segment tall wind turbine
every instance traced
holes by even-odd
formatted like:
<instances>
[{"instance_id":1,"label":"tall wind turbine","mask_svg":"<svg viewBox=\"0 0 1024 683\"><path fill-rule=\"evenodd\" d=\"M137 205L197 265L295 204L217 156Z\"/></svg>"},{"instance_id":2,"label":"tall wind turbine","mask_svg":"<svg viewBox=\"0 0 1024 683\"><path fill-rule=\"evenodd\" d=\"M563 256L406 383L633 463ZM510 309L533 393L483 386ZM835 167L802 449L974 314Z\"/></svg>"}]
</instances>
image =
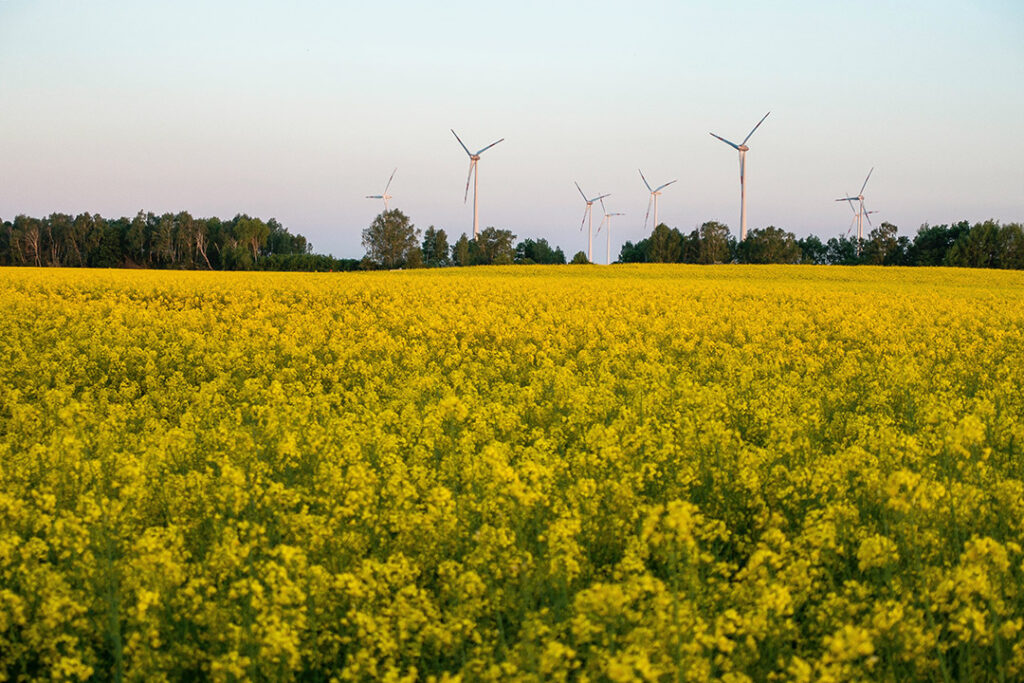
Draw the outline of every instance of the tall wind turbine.
<instances>
[{"instance_id":1,"label":"tall wind turbine","mask_svg":"<svg viewBox=\"0 0 1024 683\"><path fill-rule=\"evenodd\" d=\"M396 172L397 172L397 167L396 167L390 177L382 194L380 195L374 195L366 196L366 198L373 199L383 199L386 214L388 210L388 200L392 198L392 196L388 194L388 190Z\"/></svg>"},{"instance_id":2,"label":"tall wind turbine","mask_svg":"<svg viewBox=\"0 0 1024 683\"><path fill-rule=\"evenodd\" d=\"M744 139L739 145L737 145L713 133L709 134L731 146L739 152L739 158L741 189L741 241L745 240L747 232L746 223L745 180L745 154L749 149L746 144L749 139L770 113L770 110L758 123Z\"/></svg>"},{"instance_id":3,"label":"tall wind turbine","mask_svg":"<svg viewBox=\"0 0 1024 683\"><path fill-rule=\"evenodd\" d=\"M650 214L652 202L654 209L654 227L656 228L658 224L658 197L661 193L661 190L677 181L675 180L665 183L653 189L647 181L642 172L638 169L642 179L650 194L647 212L645 215L644 230L646 227L647 219Z\"/></svg>"},{"instance_id":4,"label":"tall wind turbine","mask_svg":"<svg viewBox=\"0 0 1024 683\"><path fill-rule=\"evenodd\" d=\"M588 261L593 262L592 255L593 232L592 223L592 206L594 202L599 201L606 197L610 196L610 194L604 194L588 199L578 184L579 183L574 181L577 188L586 203L585 213L581 222L580 231L589 218L588 239L588 248L587 255Z\"/></svg>"},{"instance_id":5,"label":"tall wind turbine","mask_svg":"<svg viewBox=\"0 0 1024 683\"><path fill-rule=\"evenodd\" d=\"M473 221L473 238L476 239L479 233L478 196L478 162L482 153L504 140L504 138L500 139L481 149L475 153L471 153L452 128L451 131L467 154L470 159L469 173L467 177L466 192L464 199L464 204L468 199L468 192L470 179L474 179L474 198Z\"/></svg>"},{"instance_id":6,"label":"tall wind turbine","mask_svg":"<svg viewBox=\"0 0 1024 683\"><path fill-rule=\"evenodd\" d=\"M863 219L867 218L869 225L873 225L870 219L870 214L875 212L865 211L864 197L863 192L873 171L873 166L867 176L858 195L841 198L836 200L840 202L848 202L856 215L857 225L857 253L860 254L863 235ZM853 201L858 201L860 207L854 208Z\"/></svg>"},{"instance_id":7,"label":"tall wind turbine","mask_svg":"<svg viewBox=\"0 0 1024 683\"><path fill-rule=\"evenodd\" d=\"M609 266L610 264L610 242L611 222L611 218L615 216L622 216L627 214L619 212L614 212L608 213L602 199L599 199L602 209L604 212L604 217L598 229L597 234L599 234L603 225L607 223L608 228L606 234L607 245L606 248L606 261Z\"/></svg>"}]
</instances>

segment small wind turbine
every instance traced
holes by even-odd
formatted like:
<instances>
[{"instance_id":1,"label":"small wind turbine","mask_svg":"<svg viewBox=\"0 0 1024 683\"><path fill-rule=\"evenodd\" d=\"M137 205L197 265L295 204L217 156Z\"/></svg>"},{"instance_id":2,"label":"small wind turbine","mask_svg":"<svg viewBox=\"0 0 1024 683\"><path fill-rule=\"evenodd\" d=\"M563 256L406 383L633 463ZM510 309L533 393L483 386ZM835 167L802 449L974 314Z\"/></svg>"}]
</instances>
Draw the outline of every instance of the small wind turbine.
<instances>
[{"instance_id":1,"label":"small wind turbine","mask_svg":"<svg viewBox=\"0 0 1024 683\"><path fill-rule=\"evenodd\" d=\"M386 214L388 210L388 200L392 198L392 196L388 194L388 190L396 172L397 172L397 166L392 173L387 183L383 193L380 195L374 195L366 196L366 198L373 199L383 199Z\"/></svg>"},{"instance_id":2,"label":"small wind turbine","mask_svg":"<svg viewBox=\"0 0 1024 683\"><path fill-rule=\"evenodd\" d=\"M745 181L745 154L749 149L746 143L771 112L769 111L758 123L744 139L739 145L737 145L713 133L709 134L731 146L739 152L739 158L741 189L741 241L745 240L747 232L746 225Z\"/></svg>"},{"instance_id":3,"label":"small wind turbine","mask_svg":"<svg viewBox=\"0 0 1024 683\"><path fill-rule=\"evenodd\" d=\"M856 226L858 218L857 210L854 210L854 214L847 231L842 235L847 238L853 231ZM866 211L864 215L867 216L878 213L878 210L869 210L871 211Z\"/></svg>"},{"instance_id":4,"label":"small wind turbine","mask_svg":"<svg viewBox=\"0 0 1024 683\"><path fill-rule=\"evenodd\" d=\"M864 197L863 192L873 171L873 166L867 176L858 195L841 198L836 200L840 202L848 202L851 208L855 212L857 223L857 253L860 254L861 247L861 243L863 236L863 219L867 218L869 225L872 225L869 215L874 211L865 211ZM855 209L853 203L855 200L859 202L859 207Z\"/></svg>"},{"instance_id":5,"label":"small wind turbine","mask_svg":"<svg viewBox=\"0 0 1024 683\"><path fill-rule=\"evenodd\" d=\"M606 260L608 265L610 265L610 242L611 222L611 218L615 216L621 216L626 215L625 213L617 212L608 213L602 199L599 199L602 209L605 213L602 222L599 226L597 234L599 234L603 225L607 222L608 228L606 235L607 244L606 249Z\"/></svg>"},{"instance_id":6,"label":"small wind turbine","mask_svg":"<svg viewBox=\"0 0 1024 683\"><path fill-rule=\"evenodd\" d=\"M578 184L579 183L574 181L577 188L586 203L585 213L581 222L580 231L589 218L588 239L588 250L587 255L588 261L593 262L592 255L593 232L592 223L592 206L594 202L599 201L606 197L610 196L610 194L604 194L588 199Z\"/></svg>"},{"instance_id":7,"label":"small wind turbine","mask_svg":"<svg viewBox=\"0 0 1024 683\"><path fill-rule=\"evenodd\" d=\"M677 181L675 180L665 183L653 189L647 181L642 172L638 169L642 179L650 194L647 212L645 215L644 229L646 229L647 219L650 214L652 202L654 209L654 227L656 228L658 224L658 197L661 193L661 190Z\"/></svg>"},{"instance_id":8,"label":"small wind turbine","mask_svg":"<svg viewBox=\"0 0 1024 683\"><path fill-rule=\"evenodd\" d=\"M474 199L473 222L473 236L474 240L478 237L479 229L478 200L478 172L477 170L478 162L482 153L504 140L504 138L500 139L481 149L475 153L471 153L452 128L451 131L467 154L470 159L469 173L467 176L466 193L464 199L464 204L468 199L468 193L470 178L474 179Z\"/></svg>"}]
</instances>

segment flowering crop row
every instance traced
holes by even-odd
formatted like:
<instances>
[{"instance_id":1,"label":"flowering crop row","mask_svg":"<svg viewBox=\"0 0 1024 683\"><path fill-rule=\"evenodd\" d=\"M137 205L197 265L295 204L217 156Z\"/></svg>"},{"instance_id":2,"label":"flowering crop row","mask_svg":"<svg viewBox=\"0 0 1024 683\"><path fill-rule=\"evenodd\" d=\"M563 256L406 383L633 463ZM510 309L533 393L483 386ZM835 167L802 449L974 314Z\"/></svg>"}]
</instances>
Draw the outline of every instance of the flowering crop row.
<instances>
[{"instance_id":1,"label":"flowering crop row","mask_svg":"<svg viewBox=\"0 0 1024 683\"><path fill-rule=\"evenodd\" d=\"M858 268L619 266L610 268L502 268L335 275L1 270L0 284L0 679L210 679L467 680L955 680L1024 678L1024 276L1018 273Z\"/></svg>"}]
</instances>

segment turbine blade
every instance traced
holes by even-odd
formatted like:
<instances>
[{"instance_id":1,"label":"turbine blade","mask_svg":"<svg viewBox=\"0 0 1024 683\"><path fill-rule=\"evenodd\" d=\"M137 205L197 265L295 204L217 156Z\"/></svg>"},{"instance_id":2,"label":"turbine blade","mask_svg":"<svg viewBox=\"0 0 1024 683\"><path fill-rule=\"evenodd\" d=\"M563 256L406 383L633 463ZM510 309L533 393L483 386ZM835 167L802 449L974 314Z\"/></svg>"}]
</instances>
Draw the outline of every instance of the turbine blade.
<instances>
[{"instance_id":1,"label":"turbine blade","mask_svg":"<svg viewBox=\"0 0 1024 683\"><path fill-rule=\"evenodd\" d=\"M593 202L610 196L610 193L606 193L598 196L593 199L588 201Z\"/></svg>"},{"instance_id":2,"label":"turbine blade","mask_svg":"<svg viewBox=\"0 0 1024 683\"><path fill-rule=\"evenodd\" d=\"M653 192L650 185L649 184L640 169L638 169L639 172L642 178L645 185L649 191L649 192Z\"/></svg>"},{"instance_id":3,"label":"turbine blade","mask_svg":"<svg viewBox=\"0 0 1024 683\"><path fill-rule=\"evenodd\" d=\"M379 195L373 195L371 196L366 196L366 198L375 199L383 199L383 196Z\"/></svg>"},{"instance_id":4,"label":"turbine blade","mask_svg":"<svg viewBox=\"0 0 1024 683\"><path fill-rule=\"evenodd\" d=\"M603 214L607 215L607 211L603 202L603 197L599 197L598 199L599 199L601 206Z\"/></svg>"},{"instance_id":5,"label":"turbine blade","mask_svg":"<svg viewBox=\"0 0 1024 683\"><path fill-rule=\"evenodd\" d=\"M709 133L714 137L729 145L738 150L739 146L724 138L713 133Z\"/></svg>"},{"instance_id":6,"label":"turbine blade","mask_svg":"<svg viewBox=\"0 0 1024 683\"><path fill-rule=\"evenodd\" d=\"M656 188L655 188L654 192L657 192L670 185L676 182L677 182L677 180L673 180L673 181L668 182Z\"/></svg>"},{"instance_id":7,"label":"turbine blade","mask_svg":"<svg viewBox=\"0 0 1024 683\"><path fill-rule=\"evenodd\" d=\"M504 140L504 138L503 138L494 142L478 151L477 154L478 156L484 152L485 151L496 145Z\"/></svg>"},{"instance_id":8,"label":"turbine blade","mask_svg":"<svg viewBox=\"0 0 1024 683\"><path fill-rule=\"evenodd\" d=\"M651 206L653 201L653 192L649 198L647 209L643 226L644 230L646 229L647 222L649 218Z\"/></svg>"},{"instance_id":9,"label":"turbine blade","mask_svg":"<svg viewBox=\"0 0 1024 683\"><path fill-rule=\"evenodd\" d=\"M391 175L385 188L384 193L386 194L394 177L396 172L397 172L397 167L396 167Z\"/></svg>"},{"instance_id":10,"label":"turbine blade","mask_svg":"<svg viewBox=\"0 0 1024 683\"><path fill-rule=\"evenodd\" d=\"M472 156L472 155L468 149L458 136L453 129L450 129L454 136L455 136L459 143L467 154L468 156Z\"/></svg>"},{"instance_id":11,"label":"turbine blade","mask_svg":"<svg viewBox=\"0 0 1024 683\"><path fill-rule=\"evenodd\" d=\"M867 220L869 224L873 226L873 224L870 218L869 214L873 212L864 211L864 216ZM862 206L862 211L863 209L863 204Z\"/></svg>"},{"instance_id":12,"label":"turbine blade","mask_svg":"<svg viewBox=\"0 0 1024 683\"><path fill-rule=\"evenodd\" d=\"M757 129L763 122L767 118L770 113L770 110L758 123L744 139L741 145L745 145L746 143Z\"/></svg>"},{"instance_id":13,"label":"turbine blade","mask_svg":"<svg viewBox=\"0 0 1024 683\"><path fill-rule=\"evenodd\" d=\"M583 218L581 222L580 230L581 232L586 222L588 214L589 214L591 208L592 207L588 204L585 209L585 211L583 215Z\"/></svg>"},{"instance_id":14,"label":"turbine blade","mask_svg":"<svg viewBox=\"0 0 1024 683\"><path fill-rule=\"evenodd\" d=\"M579 192L585 201L588 201L585 194L580 187L577 182L573 181L576 186Z\"/></svg>"},{"instance_id":15,"label":"turbine blade","mask_svg":"<svg viewBox=\"0 0 1024 683\"><path fill-rule=\"evenodd\" d=\"M476 161L471 160L469 167L469 171L467 176L467 180L464 199L464 205L468 200L468 191L471 179L476 166Z\"/></svg>"},{"instance_id":16,"label":"turbine blade","mask_svg":"<svg viewBox=\"0 0 1024 683\"><path fill-rule=\"evenodd\" d=\"M862 195L865 188L871 175L873 172L873 167L872 167L869 172L862 186L861 190L859 194Z\"/></svg>"}]
</instances>

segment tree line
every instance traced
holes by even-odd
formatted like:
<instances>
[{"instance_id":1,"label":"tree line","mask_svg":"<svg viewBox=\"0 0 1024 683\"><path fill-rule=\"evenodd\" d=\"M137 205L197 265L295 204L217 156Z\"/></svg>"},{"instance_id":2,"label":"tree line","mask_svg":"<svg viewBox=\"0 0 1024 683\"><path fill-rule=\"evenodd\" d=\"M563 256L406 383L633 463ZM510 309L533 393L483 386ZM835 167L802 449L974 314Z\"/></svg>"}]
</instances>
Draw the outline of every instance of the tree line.
<instances>
[{"instance_id":1,"label":"tree line","mask_svg":"<svg viewBox=\"0 0 1024 683\"><path fill-rule=\"evenodd\" d=\"M814 235L798 239L793 233L773 226L749 231L746 241L736 241L726 225L713 221L707 222L685 235L677 229L660 223L649 237L635 243L625 242L618 257L621 262L729 263L799 263L841 265L943 266L1024 269L1024 227L1019 223L1001 224L997 221L989 220L973 224L966 221L945 225L922 225L914 237L897 236L898 227L885 221L873 229L859 245L857 239L844 236L834 237L824 241Z\"/></svg>"},{"instance_id":2,"label":"tree line","mask_svg":"<svg viewBox=\"0 0 1024 683\"><path fill-rule=\"evenodd\" d=\"M898 227L886 221L871 230L863 241L841 235L824 241L814 235L798 239L794 233L773 226L751 230L745 241L737 241L727 225L711 220L686 234L663 223L656 226L650 236L635 243L627 241L621 248L618 263L714 263L943 266L1024 269L1024 226L1018 223L1004 224L991 220L973 224L966 221L947 225L922 225L914 237L897 236ZM391 210L377 216L369 228L363 231L364 268L404 268L504 264L567 263L563 252L543 239L528 239L515 244L516 237L511 231L488 227L473 241L463 234L451 245L444 230L431 226L422 234L400 210ZM569 263L588 263L583 251L576 253Z\"/></svg>"},{"instance_id":3,"label":"tree line","mask_svg":"<svg viewBox=\"0 0 1024 683\"><path fill-rule=\"evenodd\" d=\"M359 266L358 259L340 259L312 253L312 247L304 236L290 232L274 218L265 221L241 213L228 221L217 218L195 218L187 212L157 214L140 211L133 217L108 219L96 214L84 213L74 216L57 212L41 219L19 214L13 221L0 221L0 265L13 266L98 267L116 268L125 267L232 270L352 270Z\"/></svg>"},{"instance_id":4,"label":"tree line","mask_svg":"<svg viewBox=\"0 0 1024 683\"><path fill-rule=\"evenodd\" d=\"M518 240L511 231L488 226L473 240L463 233L453 243L444 229L431 226L420 232L402 211L394 209L379 214L361 236L366 255L361 259L339 259L315 253L305 236L291 233L273 217L267 221L240 214L229 220L192 217L188 212L157 214L141 211L133 217L109 219L88 212L74 216L57 212L43 219L19 215L12 221L0 221L0 266L131 267L230 270L289 270L326 271L513 264L566 264L564 251L543 238ZM746 241L737 241L726 224L710 220L687 234L661 223L647 238L621 246L618 263L797 263L847 265L947 266L1024 269L1024 225L990 221L921 226L913 238L897 235L898 228L887 221L872 229L859 246L856 239L841 235L824 241L814 235L802 238L774 226L749 231ZM568 262L588 263L586 255L580 250Z\"/></svg>"},{"instance_id":5,"label":"tree line","mask_svg":"<svg viewBox=\"0 0 1024 683\"><path fill-rule=\"evenodd\" d=\"M424 231L415 228L408 217L397 208L380 213L362 234L362 245L367 250L360 267L389 269L404 268L523 264L566 264L566 258L561 248L551 246L546 239L526 239L516 244L517 236L509 230L490 227L481 230L476 239L471 239L464 233L451 244L445 230L430 226Z\"/></svg>"}]
</instances>

